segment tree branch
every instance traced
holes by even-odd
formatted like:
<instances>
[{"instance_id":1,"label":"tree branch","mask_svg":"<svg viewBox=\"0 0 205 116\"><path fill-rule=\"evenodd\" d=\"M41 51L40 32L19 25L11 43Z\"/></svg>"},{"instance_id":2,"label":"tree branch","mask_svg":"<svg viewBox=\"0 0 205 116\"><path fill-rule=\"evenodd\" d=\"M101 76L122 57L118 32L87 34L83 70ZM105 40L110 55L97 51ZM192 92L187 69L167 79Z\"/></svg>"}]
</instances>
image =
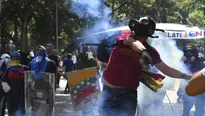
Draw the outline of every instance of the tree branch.
<instances>
[{"instance_id":1,"label":"tree branch","mask_svg":"<svg viewBox=\"0 0 205 116\"><path fill-rule=\"evenodd\" d=\"M120 5L120 6L113 10L112 13L111 12L109 16L112 16L115 12L116 11L126 4L127 4L127 1L126 1L121 4Z\"/></svg>"}]
</instances>

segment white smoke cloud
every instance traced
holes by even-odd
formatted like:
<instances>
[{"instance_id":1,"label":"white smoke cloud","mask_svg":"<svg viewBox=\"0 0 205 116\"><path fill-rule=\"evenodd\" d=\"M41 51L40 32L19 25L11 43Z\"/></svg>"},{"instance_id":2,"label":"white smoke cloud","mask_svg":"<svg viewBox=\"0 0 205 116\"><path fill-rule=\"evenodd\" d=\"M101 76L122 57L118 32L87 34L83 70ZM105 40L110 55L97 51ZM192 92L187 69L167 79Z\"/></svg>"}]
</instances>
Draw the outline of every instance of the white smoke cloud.
<instances>
[{"instance_id":1,"label":"white smoke cloud","mask_svg":"<svg viewBox=\"0 0 205 116\"><path fill-rule=\"evenodd\" d=\"M177 98L176 91L178 90L179 84L179 79L175 79L168 77L167 77L163 80L164 86L160 89L156 93L152 91L142 84L140 84L140 86L138 89L138 97L139 103L142 107L143 108L147 110L142 113L147 113L143 115L154 116L158 116L165 115L166 111L164 105L166 100L167 105L168 103L169 105L169 100L168 100L169 98L171 102L175 102L176 104L176 96ZM170 39L166 37L164 37L162 33L158 32L155 34L159 35L159 38L150 38L148 41L149 44L154 47L158 51L163 62L165 62L167 65L183 72L190 73L190 72L185 66L183 62L182 63L183 52L179 49L178 48L176 44L176 40ZM175 111L174 113L171 108L172 107L170 103L169 111L171 112L170 116L174 115ZM167 90L168 89L176 90L171 94L168 95ZM156 102L158 102L157 105L157 107L155 106ZM149 107L150 108L146 109L148 105Z\"/></svg>"},{"instance_id":2,"label":"white smoke cloud","mask_svg":"<svg viewBox=\"0 0 205 116\"><path fill-rule=\"evenodd\" d=\"M109 14L111 13L111 9L105 5L104 6L103 0L71 0L72 4L71 9L70 7L69 11L74 13L80 17L81 18L89 20L94 19L94 24L89 28L85 29L83 36L87 36L86 37L85 41L94 43L99 42L99 40L103 39L102 35L101 34L93 36L94 33L113 28L111 32L105 31L107 32L105 33L110 35L115 29L117 30L121 27L117 28L114 28L115 26L110 23L109 20L113 20L114 19L110 19ZM189 72L185 67L181 59L183 55L183 52L178 49L174 40L169 39L165 37L160 34L160 37L155 39L149 39L149 44L150 42L151 46L155 47L160 54L161 58L165 63L174 68L184 72ZM164 110L162 105L163 105L164 92L166 92L166 86L172 86L175 80L171 78L167 78L165 79L164 80L164 85L165 87L159 90L159 92L155 93L146 87L142 84L140 84L140 86L138 90L138 98L139 104L143 106L144 104L151 107L150 111L147 111L148 114L145 116L152 116L154 112L155 115L157 110L159 116L164 116L163 112ZM162 108L155 109L157 108L152 106L156 100L156 99L160 102L162 101L161 106ZM158 34L160 33L155 33Z\"/></svg>"},{"instance_id":3,"label":"white smoke cloud","mask_svg":"<svg viewBox=\"0 0 205 116\"><path fill-rule=\"evenodd\" d=\"M94 33L114 27L109 21L111 21L110 15L111 11L112 13L111 8L110 8L104 4L103 0L71 0L71 4L72 4L70 9L69 10L69 11L74 13L80 17L80 18L85 19L88 21L92 22L93 23L89 25L91 26L85 28L82 36L84 36L83 42L84 41L86 42L99 43L100 40L104 39L102 35L97 35L93 36ZM108 32L107 34L109 34Z\"/></svg>"}]
</instances>

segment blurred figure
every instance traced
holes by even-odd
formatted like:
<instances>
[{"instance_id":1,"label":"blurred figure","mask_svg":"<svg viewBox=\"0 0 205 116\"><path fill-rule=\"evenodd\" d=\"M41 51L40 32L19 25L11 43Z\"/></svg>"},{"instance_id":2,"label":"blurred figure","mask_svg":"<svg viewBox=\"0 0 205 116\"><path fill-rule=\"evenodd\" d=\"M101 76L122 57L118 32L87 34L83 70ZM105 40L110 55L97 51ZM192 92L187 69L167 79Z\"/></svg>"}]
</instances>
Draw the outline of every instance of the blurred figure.
<instances>
[{"instance_id":1,"label":"blurred figure","mask_svg":"<svg viewBox=\"0 0 205 116\"><path fill-rule=\"evenodd\" d=\"M2 53L1 59L4 61L6 69L8 69L9 65L10 67L11 58L10 60L10 55L6 53L4 53L3 55ZM3 65L2 64L2 66L3 66ZM1 73L0 72L0 74L1 74Z\"/></svg>"},{"instance_id":2,"label":"blurred figure","mask_svg":"<svg viewBox=\"0 0 205 116\"><path fill-rule=\"evenodd\" d=\"M8 68L10 64L10 58L9 54L4 53L4 55L3 53L0 59L0 77L1 77L0 79L1 83L3 78L2 77L6 72L6 71ZM4 116L5 115L6 101L5 95L6 95L1 85L0 87L0 112L1 116Z\"/></svg>"},{"instance_id":3,"label":"blurred figure","mask_svg":"<svg viewBox=\"0 0 205 116\"><path fill-rule=\"evenodd\" d=\"M9 116L23 116L25 112L24 101L24 72L29 68L25 66L20 64L21 55L17 52L12 52L11 55L11 62L10 66L3 77L2 82L1 84L3 89L6 94L6 99L8 111Z\"/></svg>"},{"instance_id":4,"label":"blurred figure","mask_svg":"<svg viewBox=\"0 0 205 116\"><path fill-rule=\"evenodd\" d=\"M55 83L60 83L60 79L62 75L64 77L65 76L64 72L65 74L63 63L63 56L58 55L58 59L59 63L58 62L59 66L57 68L57 72L56 76L57 76L55 81L58 81Z\"/></svg>"},{"instance_id":5,"label":"blurred figure","mask_svg":"<svg viewBox=\"0 0 205 116\"><path fill-rule=\"evenodd\" d=\"M196 96L202 94L204 94L205 90L205 83L204 85L205 81L205 68L204 68L198 72L195 74L194 74L186 87L186 91L187 95L192 96Z\"/></svg>"},{"instance_id":6,"label":"blurred figure","mask_svg":"<svg viewBox=\"0 0 205 116\"><path fill-rule=\"evenodd\" d=\"M31 60L32 62L32 60L35 56L33 51L32 50L29 54Z\"/></svg>"},{"instance_id":7,"label":"blurred figure","mask_svg":"<svg viewBox=\"0 0 205 116\"><path fill-rule=\"evenodd\" d=\"M47 43L46 46L46 52L48 56L48 58L54 61L56 66L56 70L59 65L58 57L57 56L53 49L54 47L55 46L51 43ZM54 76L56 77L55 81L56 79L55 83L57 89L59 86L59 77L58 76ZM57 69L56 71L55 75L57 73Z\"/></svg>"},{"instance_id":8,"label":"blurred figure","mask_svg":"<svg viewBox=\"0 0 205 116\"><path fill-rule=\"evenodd\" d=\"M74 66L74 70L78 69L77 68L77 64L76 66L77 60L76 52L73 52L72 58L71 58L73 62Z\"/></svg>"},{"instance_id":9,"label":"blurred figure","mask_svg":"<svg viewBox=\"0 0 205 116\"><path fill-rule=\"evenodd\" d=\"M78 66L77 70L81 69L86 68L97 66L97 61L94 57L92 52L90 50L88 46L81 46L80 48L80 52L78 56L78 60L77 64Z\"/></svg>"},{"instance_id":10,"label":"blurred figure","mask_svg":"<svg viewBox=\"0 0 205 116\"><path fill-rule=\"evenodd\" d=\"M190 115L190 111L193 106L194 104L195 106L195 116L202 116L204 112L205 98L205 94L200 95L195 97L191 97L186 94L185 89L186 84L187 86L188 81L182 80L181 79L180 87L178 91L177 92L178 98L177 100L179 103L182 98L183 100L183 116L188 116ZM192 72L190 73L195 73L200 70L204 67L204 64L202 60L201 62L197 48L192 44L190 43L185 45L183 51L184 53L183 60L188 69Z\"/></svg>"},{"instance_id":11,"label":"blurred figure","mask_svg":"<svg viewBox=\"0 0 205 116\"><path fill-rule=\"evenodd\" d=\"M10 54L14 51L15 47L15 45L13 41L11 40L9 40L6 45L6 52Z\"/></svg>"},{"instance_id":12,"label":"blurred figure","mask_svg":"<svg viewBox=\"0 0 205 116\"><path fill-rule=\"evenodd\" d=\"M67 57L68 58L64 59L63 64L65 68L65 72L70 72L74 70L74 64L72 59L72 55L73 54L69 53L68 52ZM67 78L70 78L66 76L67 82L64 92L65 94L69 93L70 89L69 91L68 80Z\"/></svg>"}]
</instances>

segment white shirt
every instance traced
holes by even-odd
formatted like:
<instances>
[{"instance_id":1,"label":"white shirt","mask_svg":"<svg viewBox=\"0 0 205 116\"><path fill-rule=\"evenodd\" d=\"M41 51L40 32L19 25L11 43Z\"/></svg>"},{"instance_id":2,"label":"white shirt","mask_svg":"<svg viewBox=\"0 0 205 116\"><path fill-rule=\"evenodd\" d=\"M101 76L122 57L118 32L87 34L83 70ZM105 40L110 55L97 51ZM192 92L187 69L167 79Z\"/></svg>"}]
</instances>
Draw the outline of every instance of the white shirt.
<instances>
[{"instance_id":1,"label":"white shirt","mask_svg":"<svg viewBox=\"0 0 205 116\"><path fill-rule=\"evenodd\" d=\"M73 62L73 64L76 64L77 63L77 59L75 55L73 55L71 59Z\"/></svg>"}]
</instances>

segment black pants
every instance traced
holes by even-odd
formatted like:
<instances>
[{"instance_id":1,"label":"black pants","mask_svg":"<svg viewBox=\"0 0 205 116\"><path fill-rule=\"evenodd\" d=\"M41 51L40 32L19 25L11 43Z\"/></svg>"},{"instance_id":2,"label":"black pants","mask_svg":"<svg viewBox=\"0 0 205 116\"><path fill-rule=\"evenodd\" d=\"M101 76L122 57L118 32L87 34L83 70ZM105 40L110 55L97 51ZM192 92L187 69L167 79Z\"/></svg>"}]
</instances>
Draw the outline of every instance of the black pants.
<instances>
[{"instance_id":1,"label":"black pants","mask_svg":"<svg viewBox=\"0 0 205 116\"><path fill-rule=\"evenodd\" d=\"M64 92L69 92L70 90L69 89L68 82L67 82Z\"/></svg>"},{"instance_id":2,"label":"black pants","mask_svg":"<svg viewBox=\"0 0 205 116\"><path fill-rule=\"evenodd\" d=\"M5 114L6 102L5 93L2 89L1 87L0 90L0 112L1 116L4 116Z\"/></svg>"},{"instance_id":3,"label":"black pants","mask_svg":"<svg viewBox=\"0 0 205 116\"><path fill-rule=\"evenodd\" d=\"M24 93L22 92L17 95L18 94L11 92L13 91L8 91L10 92L6 93L6 100L8 111L9 116L23 116L25 113L25 109L24 98L25 100L24 96Z\"/></svg>"},{"instance_id":4,"label":"black pants","mask_svg":"<svg viewBox=\"0 0 205 116\"><path fill-rule=\"evenodd\" d=\"M58 88L59 86L60 79L61 75L58 73L56 73L55 76L55 88Z\"/></svg>"}]
</instances>

